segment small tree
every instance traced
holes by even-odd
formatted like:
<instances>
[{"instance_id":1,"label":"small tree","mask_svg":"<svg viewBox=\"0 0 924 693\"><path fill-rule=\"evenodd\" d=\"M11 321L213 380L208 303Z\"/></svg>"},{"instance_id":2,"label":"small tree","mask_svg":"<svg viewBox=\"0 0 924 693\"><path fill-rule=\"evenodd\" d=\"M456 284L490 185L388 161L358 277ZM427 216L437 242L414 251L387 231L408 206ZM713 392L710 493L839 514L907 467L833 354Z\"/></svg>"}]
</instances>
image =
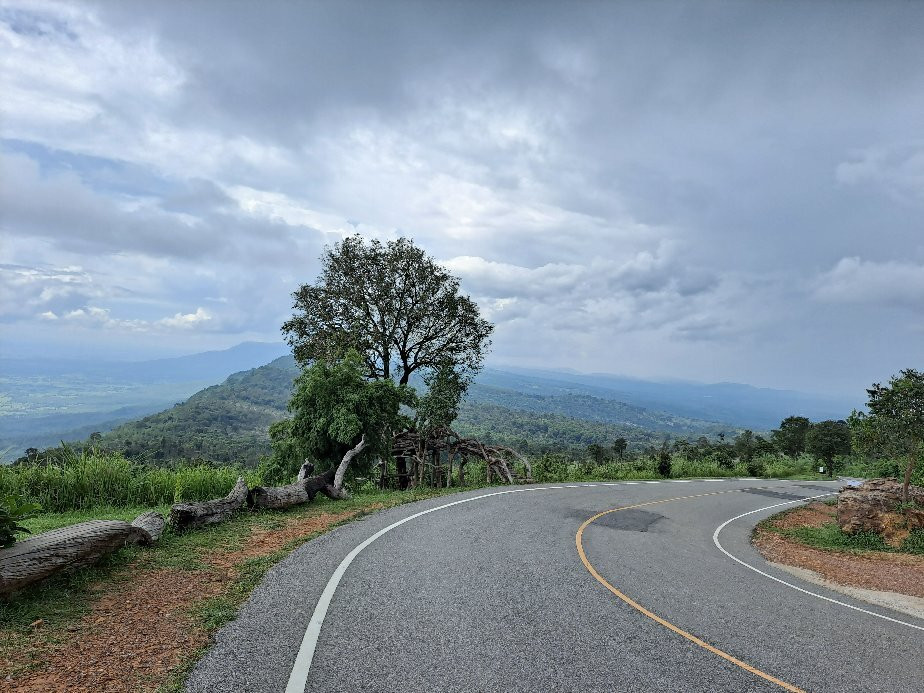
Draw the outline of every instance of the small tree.
<instances>
[{"instance_id":1,"label":"small tree","mask_svg":"<svg viewBox=\"0 0 924 693\"><path fill-rule=\"evenodd\" d=\"M859 444L866 449L874 448L891 454L904 455L907 461L903 483L903 502L908 503L910 481L918 458L921 454L924 441L924 373L911 369L906 369L891 379L887 387L877 383L867 390L869 414L855 413L852 419Z\"/></svg>"},{"instance_id":2,"label":"small tree","mask_svg":"<svg viewBox=\"0 0 924 693\"><path fill-rule=\"evenodd\" d=\"M846 421L825 420L811 425L806 435L805 442L806 451L825 463L828 471L829 477L833 477L834 456L847 454L851 453L851 440L850 429Z\"/></svg>"},{"instance_id":3,"label":"small tree","mask_svg":"<svg viewBox=\"0 0 924 693\"><path fill-rule=\"evenodd\" d=\"M618 437L613 443L612 447L615 454L619 460L623 459L627 450L628 444L627 438L622 437Z\"/></svg>"},{"instance_id":4,"label":"small tree","mask_svg":"<svg viewBox=\"0 0 924 693\"><path fill-rule=\"evenodd\" d=\"M357 448L374 456L388 456L391 452L391 431L410 422L399 413L400 405L409 399L409 391L390 380L369 381L365 379L362 359L356 352L350 352L341 360L330 364L324 361L316 362L296 379L294 392L288 407L293 417L271 427L271 439L277 468L287 476L295 475L305 457L315 460L318 470L328 469L335 464L341 464L349 453ZM368 472L368 454L357 460L365 463Z\"/></svg>"},{"instance_id":5,"label":"small tree","mask_svg":"<svg viewBox=\"0 0 924 693\"><path fill-rule=\"evenodd\" d=\"M735 453L742 462L749 465L754 454L755 443L753 431L749 430L745 430L736 437L733 445Z\"/></svg>"},{"instance_id":6,"label":"small tree","mask_svg":"<svg viewBox=\"0 0 924 693\"><path fill-rule=\"evenodd\" d=\"M596 443L593 443L588 445L586 449L588 457L592 464L599 466L603 464L606 460L606 451L604 447Z\"/></svg>"},{"instance_id":7,"label":"small tree","mask_svg":"<svg viewBox=\"0 0 924 693\"><path fill-rule=\"evenodd\" d=\"M807 418L800 416L790 416L781 421L780 428L771 431L771 439L780 452L791 457L797 457L805 451L805 439L812 422Z\"/></svg>"},{"instance_id":8,"label":"small tree","mask_svg":"<svg viewBox=\"0 0 924 693\"><path fill-rule=\"evenodd\" d=\"M671 455L667 441L665 440L657 454L658 464L658 474L663 477L666 478L670 477L672 472Z\"/></svg>"}]
</instances>

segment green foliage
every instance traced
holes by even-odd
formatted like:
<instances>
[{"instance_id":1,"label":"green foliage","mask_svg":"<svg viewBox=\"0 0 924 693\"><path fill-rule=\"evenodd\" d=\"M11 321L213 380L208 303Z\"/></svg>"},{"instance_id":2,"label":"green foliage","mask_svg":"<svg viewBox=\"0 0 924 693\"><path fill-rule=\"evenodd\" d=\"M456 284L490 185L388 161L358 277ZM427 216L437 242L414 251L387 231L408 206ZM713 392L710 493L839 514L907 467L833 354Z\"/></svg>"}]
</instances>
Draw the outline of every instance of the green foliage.
<instances>
[{"instance_id":1,"label":"green foliage","mask_svg":"<svg viewBox=\"0 0 924 693\"><path fill-rule=\"evenodd\" d=\"M658 465L657 469L659 476L666 478L670 477L672 473L672 462L669 448L665 442L658 453Z\"/></svg>"},{"instance_id":2,"label":"green foliage","mask_svg":"<svg viewBox=\"0 0 924 693\"><path fill-rule=\"evenodd\" d=\"M416 415L414 425L416 430L427 436L437 429L450 426L458 416L460 404L469 386L469 382L465 375L456 370L451 363L443 363L426 375L423 380L427 388L425 394L419 397L413 403Z\"/></svg>"},{"instance_id":3,"label":"green foliage","mask_svg":"<svg viewBox=\"0 0 924 693\"><path fill-rule=\"evenodd\" d=\"M769 478L815 477L815 460L809 455L803 454L797 457L771 455L760 457L764 465L764 475Z\"/></svg>"},{"instance_id":4,"label":"green foliage","mask_svg":"<svg viewBox=\"0 0 924 693\"><path fill-rule=\"evenodd\" d=\"M806 433L805 440L806 451L817 459L823 461L828 471L829 476L833 476L836 456L849 454L851 450L851 436L850 429L846 421L838 421L828 420L812 424Z\"/></svg>"},{"instance_id":5,"label":"green foliage","mask_svg":"<svg viewBox=\"0 0 924 693\"><path fill-rule=\"evenodd\" d=\"M790 416L781 421L780 428L771 431L771 440L779 451L791 457L797 457L805 451L805 437L811 425L809 418L799 416Z\"/></svg>"},{"instance_id":6,"label":"green foliage","mask_svg":"<svg viewBox=\"0 0 924 693\"><path fill-rule=\"evenodd\" d=\"M28 533L31 531L20 523L35 516L41 508L40 504L27 502L18 494L8 493L0 498L0 548L5 548L11 546L16 542L16 533Z\"/></svg>"},{"instance_id":7,"label":"green foliage","mask_svg":"<svg viewBox=\"0 0 924 693\"><path fill-rule=\"evenodd\" d=\"M885 542L881 536L873 532L858 532L854 534L848 534L842 531L837 523L827 523L818 527L805 526L776 531L796 539L808 545L820 548L843 551L858 552L874 551L907 553L920 555L924 554L924 530L914 530L904 541L900 547L896 549Z\"/></svg>"},{"instance_id":8,"label":"green foliage","mask_svg":"<svg viewBox=\"0 0 924 693\"><path fill-rule=\"evenodd\" d=\"M318 361L304 371L297 379L289 408L293 415L291 419L275 425L272 429L273 460L266 462L262 469L273 474L273 481L289 478L295 474L306 457L314 461L319 472L339 463L343 456L365 436L368 447L353 464L351 471L361 474L368 472L369 460L377 456L389 456L391 451L391 432L409 425L409 420L400 413L400 406L412 401L412 392L406 387L397 385L390 379L369 381L365 378L362 360L356 352L349 352L342 360L332 363Z\"/></svg>"},{"instance_id":9,"label":"green foliage","mask_svg":"<svg viewBox=\"0 0 924 693\"><path fill-rule=\"evenodd\" d=\"M614 440L612 447L613 451L617 458L622 459L625 455L627 451L628 447L628 440L624 437L619 437Z\"/></svg>"},{"instance_id":10,"label":"green foliage","mask_svg":"<svg viewBox=\"0 0 924 693\"><path fill-rule=\"evenodd\" d=\"M917 461L924 449L924 373L911 369L905 369L897 376L892 378L887 387L877 383L867 390L869 398L868 405L869 415L855 412L851 417L851 424L856 442L861 449L874 453L906 456L905 477L905 497L907 501L907 485L913 474Z\"/></svg>"},{"instance_id":11,"label":"green foliage","mask_svg":"<svg viewBox=\"0 0 924 693\"><path fill-rule=\"evenodd\" d=\"M215 467L204 465L179 466L174 469L151 467L128 460L120 454L96 451L84 451L79 453L75 452L55 462L0 467L0 494L20 493L30 502L38 502L46 511L57 512L97 507L148 506L170 505L175 502L205 500L227 495L240 475L245 475L253 486L259 481L255 474L231 467Z\"/></svg>"},{"instance_id":12,"label":"green foliage","mask_svg":"<svg viewBox=\"0 0 924 693\"><path fill-rule=\"evenodd\" d=\"M400 375L400 384L407 384L413 372L435 369L448 362L459 372L472 374L480 369L493 326L480 317L478 306L470 298L459 293L459 281L409 239L401 238L384 244L377 240L366 242L360 235L355 235L326 250L322 259L322 274L315 285L303 284L293 295L295 314L282 327L298 361L303 364L319 361L336 362L353 349L360 355L368 378L387 379Z\"/></svg>"}]
</instances>

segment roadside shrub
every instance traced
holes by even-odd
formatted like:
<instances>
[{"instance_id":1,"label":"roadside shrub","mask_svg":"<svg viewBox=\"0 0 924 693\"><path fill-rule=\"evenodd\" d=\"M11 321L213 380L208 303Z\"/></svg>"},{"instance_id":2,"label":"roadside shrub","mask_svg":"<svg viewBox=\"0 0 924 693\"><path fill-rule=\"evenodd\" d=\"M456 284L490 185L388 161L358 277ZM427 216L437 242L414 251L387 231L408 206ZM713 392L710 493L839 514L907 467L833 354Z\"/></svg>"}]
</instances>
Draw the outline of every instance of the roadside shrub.
<instances>
[{"instance_id":1,"label":"roadside shrub","mask_svg":"<svg viewBox=\"0 0 924 693\"><path fill-rule=\"evenodd\" d=\"M664 446L659 452L657 457L658 461L657 471L659 476L666 478L672 476L672 463L671 454Z\"/></svg>"},{"instance_id":2,"label":"roadside shrub","mask_svg":"<svg viewBox=\"0 0 924 693\"><path fill-rule=\"evenodd\" d=\"M696 460L689 459L683 456L675 455L672 460L671 465L671 474L675 477L728 477L737 475L735 468L717 464L715 461L710 459Z\"/></svg>"},{"instance_id":3,"label":"roadside shrub","mask_svg":"<svg viewBox=\"0 0 924 693\"><path fill-rule=\"evenodd\" d=\"M815 462L809 455L802 455L799 457L793 458L781 455L765 458L765 476L772 478L785 478L803 475L809 475L815 472Z\"/></svg>"},{"instance_id":4,"label":"roadside shrub","mask_svg":"<svg viewBox=\"0 0 924 693\"><path fill-rule=\"evenodd\" d=\"M534 480L539 483L548 483L561 482L569 480L569 471L570 461L566 456L558 454L545 454L540 457L532 461L532 468Z\"/></svg>"},{"instance_id":5,"label":"roadside shrub","mask_svg":"<svg viewBox=\"0 0 924 693\"><path fill-rule=\"evenodd\" d=\"M41 508L38 504L26 502L21 496L11 494L0 498L0 548L6 548L16 543L16 533L29 533L28 529L20 525L19 523L36 515Z\"/></svg>"},{"instance_id":6,"label":"roadside shrub","mask_svg":"<svg viewBox=\"0 0 924 693\"><path fill-rule=\"evenodd\" d=\"M146 466L126 459L119 453L87 451L78 454L72 452L65 458L55 462L0 467L0 496L18 492L29 502L39 503L45 511L55 512L102 507L120 507L168 505L174 502L204 500L221 497L229 492L240 475L244 475L250 485L257 485L260 480L255 472L245 472L235 467L214 467L203 464L178 466L172 469Z\"/></svg>"}]
</instances>

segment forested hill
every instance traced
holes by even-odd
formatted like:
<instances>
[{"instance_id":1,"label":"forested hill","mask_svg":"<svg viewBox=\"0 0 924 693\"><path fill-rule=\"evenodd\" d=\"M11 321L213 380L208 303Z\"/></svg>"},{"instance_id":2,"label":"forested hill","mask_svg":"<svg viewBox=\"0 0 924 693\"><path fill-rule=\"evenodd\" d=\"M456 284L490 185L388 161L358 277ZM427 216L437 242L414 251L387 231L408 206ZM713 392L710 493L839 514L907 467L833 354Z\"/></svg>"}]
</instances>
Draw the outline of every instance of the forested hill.
<instances>
[{"instance_id":1,"label":"forested hill","mask_svg":"<svg viewBox=\"0 0 924 693\"><path fill-rule=\"evenodd\" d=\"M238 461L254 465L269 449L268 427L285 416L293 381L298 373L293 357L284 356L264 366L232 375L222 384L206 388L168 410L122 425L103 435L102 443L105 447L122 451L128 456L157 462L188 458L223 462ZM549 450L581 450L593 442L609 446L616 437L625 437L634 448L659 443L666 436L693 436L732 432L734 428L581 394L535 395L475 383L472 387L455 426L461 435L474 435L487 441L507 443L534 452Z\"/></svg>"},{"instance_id":2,"label":"forested hill","mask_svg":"<svg viewBox=\"0 0 924 693\"><path fill-rule=\"evenodd\" d=\"M122 451L128 456L160 461L186 458L211 460L217 462L242 461L249 464L257 463L259 456L269 452L268 426L287 415L286 406L290 397L293 382L298 373L293 356L283 356L264 366L232 374L224 383L201 390L186 401L167 410L120 426L103 435L102 443L105 447Z\"/></svg>"}]
</instances>

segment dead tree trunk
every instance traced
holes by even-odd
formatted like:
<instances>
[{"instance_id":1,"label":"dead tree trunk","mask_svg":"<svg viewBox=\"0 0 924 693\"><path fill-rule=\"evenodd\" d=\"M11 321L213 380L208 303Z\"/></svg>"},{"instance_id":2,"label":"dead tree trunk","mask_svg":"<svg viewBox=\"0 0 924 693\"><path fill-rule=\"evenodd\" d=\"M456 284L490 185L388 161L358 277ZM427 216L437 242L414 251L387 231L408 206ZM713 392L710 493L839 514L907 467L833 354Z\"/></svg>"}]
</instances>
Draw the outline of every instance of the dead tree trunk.
<instances>
[{"instance_id":1,"label":"dead tree trunk","mask_svg":"<svg viewBox=\"0 0 924 693\"><path fill-rule=\"evenodd\" d=\"M144 513L131 524L123 521L109 520L93 520L49 531L16 543L12 547L0 550L0 595L8 595L33 583L40 581L64 570L70 570L93 564L105 555L129 544L146 543L156 540L163 528L164 518L156 513Z\"/></svg>"},{"instance_id":2,"label":"dead tree trunk","mask_svg":"<svg viewBox=\"0 0 924 693\"><path fill-rule=\"evenodd\" d=\"M152 543L157 541L160 537L166 525L166 520L163 515L154 511L148 511L138 516L132 521L131 526L144 533L140 539L140 543Z\"/></svg>"},{"instance_id":3,"label":"dead tree trunk","mask_svg":"<svg viewBox=\"0 0 924 693\"><path fill-rule=\"evenodd\" d=\"M343 487L343 482L346 471L351 461L363 451L367 445L365 435L363 435L359 443L345 454L340 464L337 468L334 478L333 491L335 498L348 499L349 495Z\"/></svg>"},{"instance_id":4,"label":"dead tree trunk","mask_svg":"<svg viewBox=\"0 0 924 693\"><path fill-rule=\"evenodd\" d=\"M247 500L248 490L246 480L240 476L235 486L225 498L195 503L176 504L171 507L169 523L178 531L224 521L232 516L243 507Z\"/></svg>"},{"instance_id":5,"label":"dead tree trunk","mask_svg":"<svg viewBox=\"0 0 924 693\"><path fill-rule=\"evenodd\" d=\"M246 503L251 508L283 509L293 506L310 502L315 494L309 494L306 487L311 479L302 479L292 484L278 487L255 487L248 492Z\"/></svg>"}]
</instances>

